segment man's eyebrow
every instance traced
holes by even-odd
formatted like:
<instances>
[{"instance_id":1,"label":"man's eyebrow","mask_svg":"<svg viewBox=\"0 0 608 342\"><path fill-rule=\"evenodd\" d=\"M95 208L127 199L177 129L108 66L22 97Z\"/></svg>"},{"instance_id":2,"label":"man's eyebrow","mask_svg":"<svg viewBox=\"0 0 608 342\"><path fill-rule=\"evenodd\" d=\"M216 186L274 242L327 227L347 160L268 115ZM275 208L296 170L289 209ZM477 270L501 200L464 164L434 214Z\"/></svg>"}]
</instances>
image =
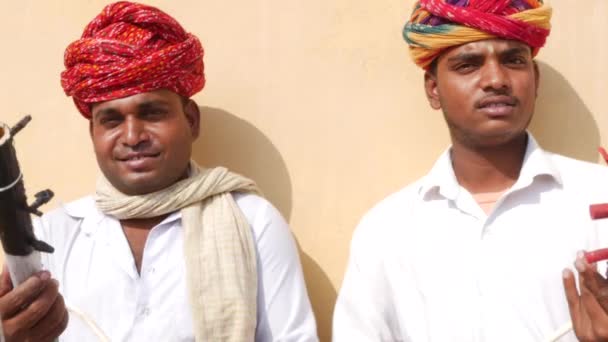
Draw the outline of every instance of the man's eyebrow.
<instances>
[{"instance_id":1,"label":"man's eyebrow","mask_svg":"<svg viewBox=\"0 0 608 342\"><path fill-rule=\"evenodd\" d=\"M481 53L463 52L451 57L447 59L448 62L467 61L472 61L477 60L484 57ZM515 46L500 52L500 55L506 55L508 56L521 54L526 55L531 53L530 49L525 47L519 46Z\"/></svg>"},{"instance_id":2,"label":"man's eyebrow","mask_svg":"<svg viewBox=\"0 0 608 342\"><path fill-rule=\"evenodd\" d=\"M522 54L524 55L531 54L531 53L530 49L525 47L518 46L516 47L509 48L500 53L502 55L508 55L506 56Z\"/></svg>"},{"instance_id":3,"label":"man's eyebrow","mask_svg":"<svg viewBox=\"0 0 608 342\"><path fill-rule=\"evenodd\" d=\"M167 101L161 100L149 100L141 102L137 106L138 110L143 110L153 108L164 107L162 108L167 107L170 105Z\"/></svg>"},{"instance_id":4,"label":"man's eyebrow","mask_svg":"<svg viewBox=\"0 0 608 342\"><path fill-rule=\"evenodd\" d=\"M148 109L152 108L165 107L169 106L169 102L164 100L161 99L157 100L150 100L144 101L136 105L139 111ZM111 107L105 108L99 110L94 113L94 117L112 115L123 115L118 109Z\"/></svg>"},{"instance_id":5,"label":"man's eyebrow","mask_svg":"<svg viewBox=\"0 0 608 342\"><path fill-rule=\"evenodd\" d=\"M120 115L120 112L114 108L104 108L97 111L94 114L94 118L102 117L103 116L107 116Z\"/></svg>"},{"instance_id":6,"label":"man's eyebrow","mask_svg":"<svg viewBox=\"0 0 608 342\"><path fill-rule=\"evenodd\" d=\"M463 52L453 56L449 57L447 61L449 62L464 61L468 61L477 60L483 58L482 54L477 53Z\"/></svg>"}]
</instances>

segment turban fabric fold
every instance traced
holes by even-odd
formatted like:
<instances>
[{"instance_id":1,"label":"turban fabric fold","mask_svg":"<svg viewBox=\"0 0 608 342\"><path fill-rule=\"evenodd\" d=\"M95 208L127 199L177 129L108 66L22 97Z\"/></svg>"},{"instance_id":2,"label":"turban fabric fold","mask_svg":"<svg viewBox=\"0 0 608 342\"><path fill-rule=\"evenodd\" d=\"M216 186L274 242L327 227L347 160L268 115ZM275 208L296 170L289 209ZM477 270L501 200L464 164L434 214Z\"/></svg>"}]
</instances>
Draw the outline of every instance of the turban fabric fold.
<instances>
[{"instance_id":1,"label":"turban fabric fold","mask_svg":"<svg viewBox=\"0 0 608 342\"><path fill-rule=\"evenodd\" d=\"M404 40L409 44L411 55L415 63L424 69L428 69L434 59L446 49L471 42L487 39L498 38L516 40L523 42L530 46L534 57L545 43L546 39L550 32L551 7L540 0L421 0L416 2L413 12L403 31Z\"/></svg>"},{"instance_id":2,"label":"turban fabric fold","mask_svg":"<svg viewBox=\"0 0 608 342\"><path fill-rule=\"evenodd\" d=\"M157 8L141 4L121 1L109 5L87 25L80 39L69 45L65 51L64 62L66 69L61 75L61 84L66 94L72 97L79 111L87 118L91 118L91 104L160 89L167 89L185 97L190 97L202 89L205 83L202 45L195 36L185 31L177 21Z\"/></svg>"}]
</instances>

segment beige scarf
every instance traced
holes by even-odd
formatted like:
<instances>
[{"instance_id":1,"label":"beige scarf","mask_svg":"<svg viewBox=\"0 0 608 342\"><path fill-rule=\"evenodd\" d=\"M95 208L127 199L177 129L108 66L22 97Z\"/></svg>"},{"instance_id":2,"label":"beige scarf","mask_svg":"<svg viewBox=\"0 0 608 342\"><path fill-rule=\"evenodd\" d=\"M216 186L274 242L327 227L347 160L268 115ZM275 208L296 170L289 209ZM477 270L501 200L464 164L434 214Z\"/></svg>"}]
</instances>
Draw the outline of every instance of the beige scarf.
<instances>
[{"instance_id":1,"label":"beige scarf","mask_svg":"<svg viewBox=\"0 0 608 342\"><path fill-rule=\"evenodd\" d=\"M257 280L256 253L250 226L231 195L231 192L259 192L254 182L239 175L229 172L226 168L200 169L192 160L190 168L192 176L155 193L135 196L128 196L118 191L102 176L97 183L96 204L103 213L121 219L158 217L181 209L184 231L184 246L188 286L191 303L196 341L232 341L236 342L253 341L256 326Z\"/></svg>"}]
</instances>

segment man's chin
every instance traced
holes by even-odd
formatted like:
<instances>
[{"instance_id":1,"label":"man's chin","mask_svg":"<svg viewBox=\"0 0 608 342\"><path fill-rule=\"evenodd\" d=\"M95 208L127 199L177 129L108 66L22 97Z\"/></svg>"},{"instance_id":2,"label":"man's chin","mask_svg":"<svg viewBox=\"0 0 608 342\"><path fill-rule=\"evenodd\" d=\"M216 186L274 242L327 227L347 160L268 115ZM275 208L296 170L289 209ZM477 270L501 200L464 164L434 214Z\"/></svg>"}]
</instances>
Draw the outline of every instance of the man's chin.
<instances>
[{"instance_id":1,"label":"man's chin","mask_svg":"<svg viewBox=\"0 0 608 342\"><path fill-rule=\"evenodd\" d=\"M475 130L477 131L460 132L458 140L462 142L463 144L472 148L493 148L507 145L518 140L526 135L526 129L518 129L511 127L491 127L485 129Z\"/></svg>"},{"instance_id":2,"label":"man's chin","mask_svg":"<svg viewBox=\"0 0 608 342\"><path fill-rule=\"evenodd\" d=\"M108 181L119 191L127 195L131 196L148 194L162 190L170 186L181 179L186 177L188 173L184 173L182 176L167 172L167 170L154 168L146 171L139 172L129 171L119 168L102 170Z\"/></svg>"},{"instance_id":3,"label":"man's chin","mask_svg":"<svg viewBox=\"0 0 608 342\"><path fill-rule=\"evenodd\" d=\"M525 130L498 130L494 131L484 132L479 135L479 144L485 147L497 147L506 145L511 143L517 140L526 134Z\"/></svg>"},{"instance_id":4,"label":"man's chin","mask_svg":"<svg viewBox=\"0 0 608 342\"><path fill-rule=\"evenodd\" d=\"M111 181L112 185L118 190L123 193L130 196L141 195L152 193L162 189L166 186L158 182L154 174L151 173L147 174L138 174L132 177L124 178L115 181Z\"/></svg>"}]
</instances>

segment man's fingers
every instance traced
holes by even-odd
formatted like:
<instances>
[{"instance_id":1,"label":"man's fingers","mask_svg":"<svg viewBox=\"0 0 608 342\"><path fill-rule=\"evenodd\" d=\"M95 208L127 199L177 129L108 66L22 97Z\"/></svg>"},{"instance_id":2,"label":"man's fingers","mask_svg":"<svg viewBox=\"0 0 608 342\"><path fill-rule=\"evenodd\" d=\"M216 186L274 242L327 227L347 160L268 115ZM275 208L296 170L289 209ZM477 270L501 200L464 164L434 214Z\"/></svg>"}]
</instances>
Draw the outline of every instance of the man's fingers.
<instances>
[{"instance_id":1,"label":"man's fingers","mask_svg":"<svg viewBox=\"0 0 608 342\"><path fill-rule=\"evenodd\" d=\"M596 295L606 286L605 281L596 271L596 267L587 263L580 253L575 262L575 266L579 274L577 291L577 283L573 272L569 270L564 270L563 275L563 282L575 334L580 341L608 341L608 314L602 307Z\"/></svg>"},{"instance_id":2,"label":"man's fingers","mask_svg":"<svg viewBox=\"0 0 608 342\"><path fill-rule=\"evenodd\" d=\"M589 341L593 340L593 333L591 330L591 324L587 313L581 302L581 298L579 295L576 284L576 280L573 272L568 269L563 271L563 282L571 318L575 334L579 341Z\"/></svg>"},{"instance_id":3,"label":"man's fingers","mask_svg":"<svg viewBox=\"0 0 608 342\"><path fill-rule=\"evenodd\" d=\"M580 304L583 311L581 316L586 316L586 323L581 331L586 338L582 340L597 341L606 341L608 338L608 314L601 305L598 296L607 286L605 279L597 272L597 268L595 264L589 265L581 253L580 252L574 264L579 274ZM582 325L579 323L579 327Z\"/></svg>"},{"instance_id":4,"label":"man's fingers","mask_svg":"<svg viewBox=\"0 0 608 342\"><path fill-rule=\"evenodd\" d=\"M581 283L595 298L604 311L608 312L608 280L598 273L596 264L591 264L587 263L581 252L574 263L579 273Z\"/></svg>"},{"instance_id":5,"label":"man's fingers","mask_svg":"<svg viewBox=\"0 0 608 342\"><path fill-rule=\"evenodd\" d=\"M598 303L603 310L608 314L608 284L604 278L597 272L593 271L593 274L585 276L582 281L583 286L591 293Z\"/></svg>"},{"instance_id":6,"label":"man's fingers","mask_svg":"<svg viewBox=\"0 0 608 342\"><path fill-rule=\"evenodd\" d=\"M44 289L46 287L51 283L50 278L50 273L45 271L44 271L29 278L23 283L16 287L10 292L0 298L0 311L2 314L2 320L13 316L22 310L37 298Z\"/></svg>"},{"instance_id":7,"label":"man's fingers","mask_svg":"<svg viewBox=\"0 0 608 342\"><path fill-rule=\"evenodd\" d=\"M51 341L62 333L67 326L69 316L62 296L58 295L55 301L45 317L36 324L30 331L32 340L37 341Z\"/></svg>"},{"instance_id":8,"label":"man's fingers","mask_svg":"<svg viewBox=\"0 0 608 342\"><path fill-rule=\"evenodd\" d=\"M45 336L41 337L41 341L47 341L51 342L56 340L65 330L67 327L69 320L69 315L67 311L66 311L62 319L59 324L55 326L54 330L53 330L48 334Z\"/></svg>"},{"instance_id":9,"label":"man's fingers","mask_svg":"<svg viewBox=\"0 0 608 342\"><path fill-rule=\"evenodd\" d=\"M51 280L47 286L45 286L43 290L37 298L22 311L13 317L19 320L24 327L30 329L36 325L39 321L45 317L60 295L58 291L58 282L55 280Z\"/></svg>"},{"instance_id":10,"label":"man's fingers","mask_svg":"<svg viewBox=\"0 0 608 342\"><path fill-rule=\"evenodd\" d=\"M594 292L601 287L596 276L597 275L595 264L589 264L584 257L583 252L579 252L575 261L575 266L580 276L582 281L591 292Z\"/></svg>"},{"instance_id":11,"label":"man's fingers","mask_svg":"<svg viewBox=\"0 0 608 342\"><path fill-rule=\"evenodd\" d=\"M574 323L579 316L580 310L580 301L578 291L576 286L576 282L575 277L572 271L566 268L563 272L563 283L566 297L568 305L570 311L570 315Z\"/></svg>"},{"instance_id":12,"label":"man's fingers","mask_svg":"<svg viewBox=\"0 0 608 342\"><path fill-rule=\"evenodd\" d=\"M586 316L588 317L588 329L585 329L594 337L590 340L597 341L608 341L608 315L604 310L591 290L585 285L582 276L579 280L581 304Z\"/></svg>"}]
</instances>

